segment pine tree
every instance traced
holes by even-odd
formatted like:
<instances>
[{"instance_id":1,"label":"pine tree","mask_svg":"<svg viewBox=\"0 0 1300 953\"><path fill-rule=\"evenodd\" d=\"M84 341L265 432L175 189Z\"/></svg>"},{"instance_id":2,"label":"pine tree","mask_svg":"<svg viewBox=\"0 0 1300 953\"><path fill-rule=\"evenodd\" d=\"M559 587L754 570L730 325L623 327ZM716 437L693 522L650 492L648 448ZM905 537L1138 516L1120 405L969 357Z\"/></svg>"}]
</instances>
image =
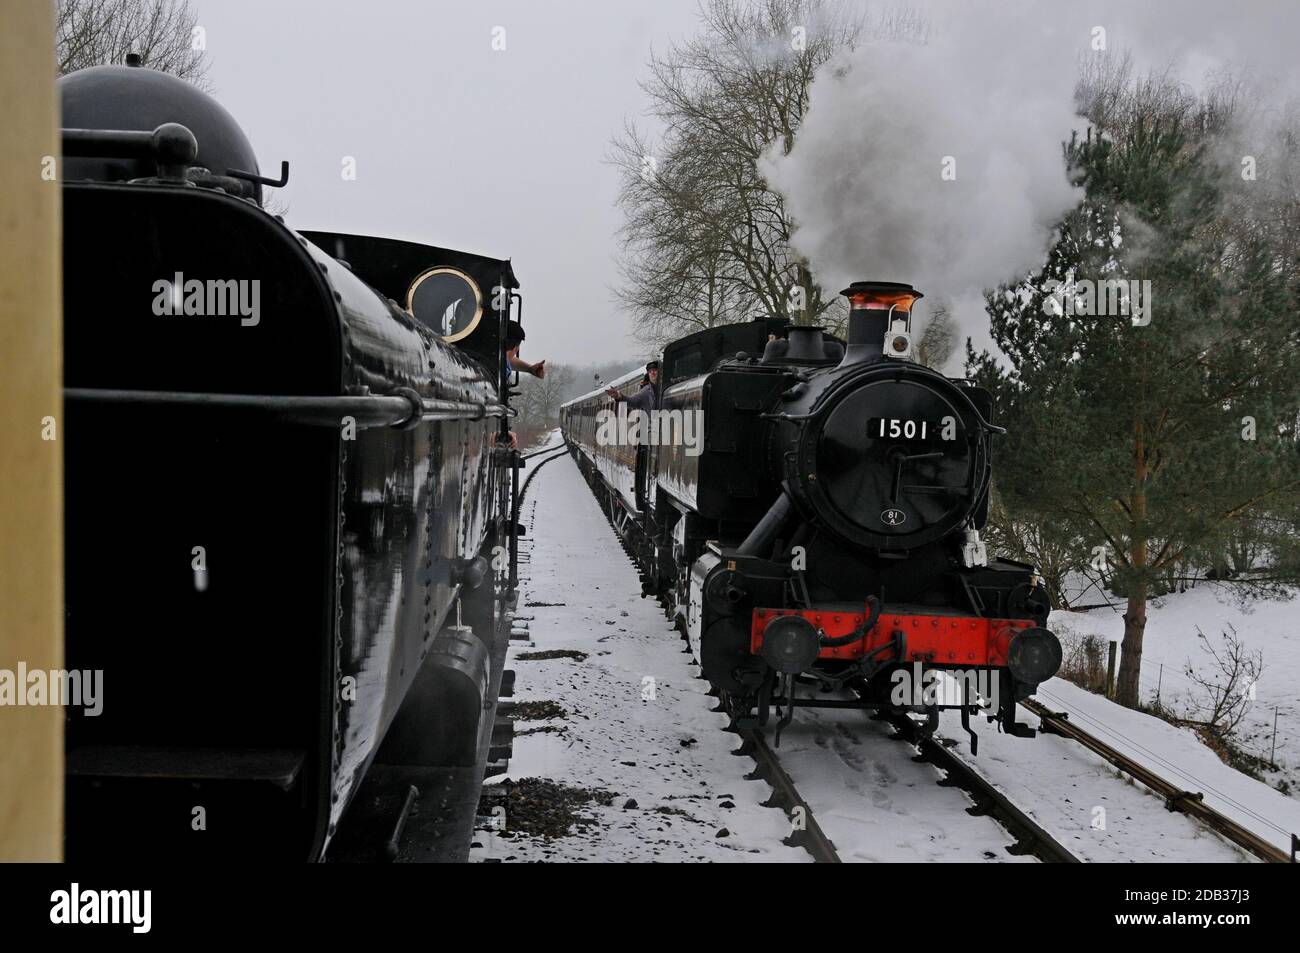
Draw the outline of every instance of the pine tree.
<instances>
[{"instance_id":1,"label":"pine tree","mask_svg":"<svg viewBox=\"0 0 1300 953\"><path fill-rule=\"evenodd\" d=\"M1000 423L1010 429L999 458L998 489L1012 514L1022 509L1056 520L1064 536L1078 534L1105 564L1114 590L1127 599L1117 699L1130 707L1137 704L1148 599L1175 568L1225 552L1226 541L1270 525L1269 558L1286 574L1296 566L1297 526L1287 525L1300 491L1295 419L1300 408L1300 335L1295 317L1299 284L1262 235L1224 225L1224 173L1213 159L1220 118L1212 109L1162 89L1164 96L1138 100L1104 134L1071 140L1065 158L1087 197L1064 221L1042 271L988 295L993 340L1004 357L967 350L971 372L996 393ZM1126 316L1092 314L1085 283L1110 278L1151 282L1150 323L1138 324ZM1063 282L1053 297L1049 281Z\"/></svg>"}]
</instances>

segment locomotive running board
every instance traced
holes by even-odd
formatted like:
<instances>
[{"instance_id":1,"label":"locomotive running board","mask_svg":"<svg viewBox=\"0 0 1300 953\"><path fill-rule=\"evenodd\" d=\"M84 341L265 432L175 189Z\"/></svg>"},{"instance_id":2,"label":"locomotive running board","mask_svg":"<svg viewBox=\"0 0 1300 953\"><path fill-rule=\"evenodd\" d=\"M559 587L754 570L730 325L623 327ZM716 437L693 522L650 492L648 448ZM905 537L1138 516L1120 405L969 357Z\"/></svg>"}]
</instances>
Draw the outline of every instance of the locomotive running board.
<instances>
[{"instance_id":1,"label":"locomotive running board","mask_svg":"<svg viewBox=\"0 0 1300 953\"><path fill-rule=\"evenodd\" d=\"M67 752L67 772L70 777L93 779L148 779L202 781L239 781L268 782L286 791L296 783L306 760L306 751L259 749L201 749L104 745L80 747Z\"/></svg>"}]
</instances>

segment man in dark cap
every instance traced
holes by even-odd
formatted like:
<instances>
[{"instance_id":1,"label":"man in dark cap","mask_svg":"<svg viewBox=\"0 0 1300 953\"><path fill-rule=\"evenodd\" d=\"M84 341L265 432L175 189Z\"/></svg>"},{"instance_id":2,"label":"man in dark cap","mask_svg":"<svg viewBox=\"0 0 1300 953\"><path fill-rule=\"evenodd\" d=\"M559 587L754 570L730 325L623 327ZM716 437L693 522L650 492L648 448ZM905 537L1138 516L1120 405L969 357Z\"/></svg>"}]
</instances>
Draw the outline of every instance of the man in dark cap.
<instances>
[{"instance_id":1,"label":"man in dark cap","mask_svg":"<svg viewBox=\"0 0 1300 953\"><path fill-rule=\"evenodd\" d=\"M623 401L627 403L629 410L639 410L643 412L648 412L658 407L657 383L659 367L659 362L655 360L648 363L645 370L645 375L642 380L640 390L628 397L624 397L613 387L606 388L607 394L614 398L615 402Z\"/></svg>"},{"instance_id":2,"label":"man in dark cap","mask_svg":"<svg viewBox=\"0 0 1300 953\"><path fill-rule=\"evenodd\" d=\"M629 397L623 397L614 386L606 388L607 394L614 398L616 406L619 401L627 403L629 416L633 411L639 411L646 416L652 413L659 407L659 397L657 387L659 364L657 360L652 360L646 366L640 389ZM635 495L639 506L645 505L648 482L648 440L644 438L638 442L636 450L635 477Z\"/></svg>"},{"instance_id":3,"label":"man in dark cap","mask_svg":"<svg viewBox=\"0 0 1300 953\"><path fill-rule=\"evenodd\" d=\"M531 364L521 359L518 353L522 342L525 338L525 334L521 325L515 321L508 321L506 332L506 359L510 368L524 373L528 373L540 379L545 378L545 360L540 361L535 364Z\"/></svg>"}]
</instances>

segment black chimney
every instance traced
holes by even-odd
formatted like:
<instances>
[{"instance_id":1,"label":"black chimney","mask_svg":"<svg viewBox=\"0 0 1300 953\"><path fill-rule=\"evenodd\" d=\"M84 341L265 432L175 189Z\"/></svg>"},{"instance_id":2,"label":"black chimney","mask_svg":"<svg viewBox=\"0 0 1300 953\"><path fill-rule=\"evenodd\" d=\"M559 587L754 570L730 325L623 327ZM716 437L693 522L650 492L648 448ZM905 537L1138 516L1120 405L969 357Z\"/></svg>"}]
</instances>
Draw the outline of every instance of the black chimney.
<instances>
[{"instance_id":1,"label":"black chimney","mask_svg":"<svg viewBox=\"0 0 1300 953\"><path fill-rule=\"evenodd\" d=\"M794 325L787 328L788 338L769 341L766 346L762 358L762 363L780 363L787 362L810 363L825 363L839 354L831 355L827 352L827 341L822 328L818 326Z\"/></svg>"},{"instance_id":2,"label":"black chimney","mask_svg":"<svg viewBox=\"0 0 1300 953\"><path fill-rule=\"evenodd\" d=\"M787 360L819 361L825 359L825 353L823 339L823 331L821 327L796 325L789 328L789 348L785 356Z\"/></svg>"},{"instance_id":3,"label":"black chimney","mask_svg":"<svg viewBox=\"0 0 1300 953\"><path fill-rule=\"evenodd\" d=\"M909 284L892 282L859 281L840 292L850 300L847 345L841 366L878 360L882 358L886 338L892 320L908 317L913 303L924 296Z\"/></svg>"}]
</instances>

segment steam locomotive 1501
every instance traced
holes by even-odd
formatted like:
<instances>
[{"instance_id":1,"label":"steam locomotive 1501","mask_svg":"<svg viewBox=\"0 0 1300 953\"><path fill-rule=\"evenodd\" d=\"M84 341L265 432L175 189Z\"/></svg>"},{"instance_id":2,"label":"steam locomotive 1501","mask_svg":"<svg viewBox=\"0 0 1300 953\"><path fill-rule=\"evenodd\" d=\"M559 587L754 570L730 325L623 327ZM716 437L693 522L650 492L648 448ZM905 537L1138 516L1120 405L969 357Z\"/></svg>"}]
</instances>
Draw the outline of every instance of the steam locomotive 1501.
<instances>
[{"instance_id":1,"label":"steam locomotive 1501","mask_svg":"<svg viewBox=\"0 0 1300 953\"><path fill-rule=\"evenodd\" d=\"M132 856L322 858L374 763L418 774L421 818L456 812L466 853L491 736L509 627L500 625L513 599L517 455L508 445L509 392L502 347L506 323L521 306L511 262L409 242L323 232L296 232L262 207L264 178L244 133L221 105L189 84L137 64L82 70L60 79L63 121L65 396L67 667L102 674L102 711L70 714L67 729L67 857Z\"/></svg>"},{"instance_id":2,"label":"steam locomotive 1501","mask_svg":"<svg viewBox=\"0 0 1300 953\"><path fill-rule=\"evenodd\" d=\"M975 746L968 715L983 709L1014 735L1034 734L1016 719L1016 704L1059 669L1061 644L1046 627L1050 604L1032 566L989 557L979 532L986 524L994 426L989 393L966 380L952 379L911 360L911 309L921 294L906 283L858 282L844 291L850 302L847 342L771 317L709 329L673 342L663 349L655 410L631 428L602 389L563 405L562 427L573 454L640 565L645 593L666 596L703 669L741 726L765 725L775 705L785 725L798 706L857 706L926 712L933 728L943 707L958 709ZM636 372L613 383L623 395L638 387L641 374Z\"/></svg>"}]
</instances>

